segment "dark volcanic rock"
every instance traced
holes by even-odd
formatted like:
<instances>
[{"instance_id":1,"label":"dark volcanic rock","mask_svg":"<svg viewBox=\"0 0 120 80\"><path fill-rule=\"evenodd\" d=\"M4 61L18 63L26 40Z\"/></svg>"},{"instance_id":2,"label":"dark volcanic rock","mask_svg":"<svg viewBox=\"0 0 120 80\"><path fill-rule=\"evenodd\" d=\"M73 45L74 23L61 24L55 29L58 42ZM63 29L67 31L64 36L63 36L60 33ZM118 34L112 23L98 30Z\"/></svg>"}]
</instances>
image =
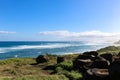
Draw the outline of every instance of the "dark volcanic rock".
<instances>
[{"instance_id":1,"label":"dark volcanic rock","mask_svg":"<svg viewBox=\"0 0 120 80\"><path fill-rule=\"evenodd\" d=\"M91 59L95 56L90 55L86 55L82 54L84 55L80 55L75 59Z\"/></svg>"},{"instance_id":2,"label":"dark volcanic rock","mask_svg":"<svg viewBox=\"0 0 120 80\"><path fill-rule=\"evenodd\" d=\"M57 63L61 63L61 62L65 61L65 58L61 56L58 56L57 59Z\"/></svg>"},{"instance_id":3,"label":"dark volcanic rock","mask_svg":"<svg viewBox=\"0 0 120 80\"><path fill-rule=\"evenodd\" d=\"M83 72L87 70L89 67L90 65L91 67L92 61L89 59L84 59L86 60L82 59L78 59L74 61L73 60L73 64L74 68L78 69Z\"/></svg>"},{"instance_id":4,"label":"dark volcanic rock","mask_svg":"<svg viewBox=\"0 0 120 80\"><path fill-rule=\"evenodd\" d=\"M100 61L98 60L99 61L94 61L91 66L91 68L98 68L103 69L107 69L110 64L109 61L105 60Z\"/></svg>"},{"instance_id":5,"label":"dark volcanic rock","mask_svg":"<svg viewBox=\"0 0 120 80\"><path fill-rule=\"evenodd\" d=\"M96 51L91 51L89 52L84 52L83 55L89 55L98 56L98 52Z\"/></svg>"},{"instance_id":6,"label":"dark volcanic rock","mask_svg":"<svg viewBox=\"0 0 120 80\"><path fill-rule=\"evenodd\" d=\"M113 56L114 61L120 60L120 56L115 56L117 55Z\"/></svg>"},{"instance_id":7,"label":"dark volcanic rock","mask_svg":"<svg viewBox=\"0 0 120 80\"><path fill-rule=\"evenodd\" d=\"M111 80L120 80L120 60L117 60L115 61L111 64L109 68L109 72Z\"/></svg>"},{"instance_id":8,"label":"dark volcanic rock","mask_svg":"<svg viewBox=\"0 0 120 80\"><path fill-rule=\"evenodd\" d=\"M94 61L100 61L107 60L102 57L98 56L94 57L92 57L91 60Z\"/></svg>"},{"instance_id":9,"label":"dark volcanic rock","mask_svg":"<svg viewBox=\"0 0 120 80\"><path fill-rule=\"evenodd\" d=\"M84 75L84 79L87 80L110 80L108 76L109 76L108 69L102 69L94 68L92 69L88 69Z\"/></svg>"},{"instance_id":10,"label":"dark volcanic rock","mask_svg":"<svg viewBox=\"0 0 120 80\"><path fill-rule=\"evenodd\" d=\"M110 62L111 64L114 60L113 59L113 55L111 53L108 53L104 54L99 55L104 58Z\"/></svg>"},{"instance_id":11,"label":"dark volcanic rock","mask_svg":"<svg viewBox=\"0 0 120 80\"><path fill-rule=\"evenodd\" d=\"M45 62L47 62L49 58L47 55L39 55L36 59L37 64Z\"/></svg>"},{"instance_id":12,"label":"dark volcanic rock","mask_svg":"<svg viewBox=\"0 0 120 80\"><path fill-rule=\"evenodd\" d=\"M73 66L74 68L79 70L83 72L87 70L89 67L89 65L90 67L93 61L91 59L94 57L90 55L79 55L73 62Z\"/></svg>"}]
</instances>

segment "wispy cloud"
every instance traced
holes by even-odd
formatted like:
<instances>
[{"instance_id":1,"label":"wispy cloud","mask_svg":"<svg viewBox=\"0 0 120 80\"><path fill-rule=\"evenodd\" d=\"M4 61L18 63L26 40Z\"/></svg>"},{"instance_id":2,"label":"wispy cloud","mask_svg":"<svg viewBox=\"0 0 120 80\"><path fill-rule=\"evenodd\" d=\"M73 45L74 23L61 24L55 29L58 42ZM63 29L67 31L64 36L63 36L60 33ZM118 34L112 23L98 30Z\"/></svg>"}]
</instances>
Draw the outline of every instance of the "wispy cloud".
<instances>
[{"instance_id":1,"label":"wispy cloud","mask_svg":"<svg viewBox=\"0 0 120 80\"><path fill-rule=\"evenodd\" d=\"M100 41L104 42L106 41L107 42L112 42L116 41L120 39L120 33L110 33L93 30L95 31L92 31L78 32L73 32L62 30L64 31L49 31L39 32L40 35L44 35L55 36L63 37L70 40L80 40L85 41L98 42L96 41L102 42Z\"/></svg>"},{"instance_id":2,"label":"wispy cloud","mask_svg":"<svg viewBox=\"0 0 120 80\"><path fill-rule=\"evenodd\" d=\"M17 32L5 31L0 31L0 34L15 34Z\"/></svg>"}]
</instances>

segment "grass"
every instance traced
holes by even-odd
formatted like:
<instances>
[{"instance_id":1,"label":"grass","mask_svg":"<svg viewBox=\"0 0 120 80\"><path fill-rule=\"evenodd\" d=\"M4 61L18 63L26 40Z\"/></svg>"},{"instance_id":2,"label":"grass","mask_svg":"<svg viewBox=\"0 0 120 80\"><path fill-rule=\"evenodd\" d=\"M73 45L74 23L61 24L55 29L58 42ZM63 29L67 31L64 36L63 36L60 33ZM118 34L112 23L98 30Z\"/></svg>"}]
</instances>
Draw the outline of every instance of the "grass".
<instances>
[{"instance_id":1,"label":"grass","mask_svg":"<svg viewBox=\"0 0 120 80\"><path fill-rule=\"evenodd\" d=\"M15 59L1 60L0 63L0 77L13 77L18 76L22 77L20 76L33 75L38 75L38 74L42 75L46 75L49 73L47 72L46 72L41 68L46 66L50 64L45 63L37 65L29 65L36 62L35 61L35 60L31 58L20 58L22 59L18 58L13 58Z\"/></svg>"},{"instance_id":2,"label":"grass","mask_svg":"<svg viewBox=\"0 0 120 80\"><path fill-rule=\"evenodd\" d=\"M107 46L109 47L102 48L96 51L99 52L101 54L107 53L118 54L120 51L120 46Z\"/></svg>"},{"instance_id":3,"label":"grass","mask_svg":"<svg viewBox=\"0 0 120 80\"><path fill-rule=\"evenodd\" d=\"M0 79L1 80L68 80L68 78L63 75L54 75L50 76L52 75L44 76L38 75L40 76L32 76L18 77L8 78L4 78Z\"/></svg>"},{"instance_id":4,"label":"grass","mask_svg":"<svg viewBox=\"0 0 120 80\"><path fill-rule=\"evenodd\" d=\"M65 75L71 80L82 80L82 76L83 77L81 73L77 71L72 71L70 72L66 72Z\"/></svg>"},{"instance_id":5,"label":"grass","mask_svg":"<svg viewBox=\"0 0 120 80\"><path fill-rule=\"evenodd\" d=\"M61 64L57 64L57 67L60 67L66 70L70 70L69 71L73 69L73 65L72 61L65 61L63 62L59 63Z\"/></svg>"},{"instance_id":6,"label":"grass","mask_svg":"<svg viewBox=\"0 0 120 80\"><path fill-rule=\"evenodd\" d=\"M55 74L51 75L52 72L55 71L55 67L54 69L49 69L45 70L43 69L49 66L56 66L56 64L57 56L55 55L49 55L50 60L46 63L44 63L36 65L30 65L36 63L35 59L33 58L13 58L5 60L0 60L0 80L69 80L65 75L61 73L62 74ZM66 58L66 61L57 65L56 72L59 72L63 69L61 68L66 69L67 69L67 70L72 68L72 63L67 61L70 60L72 61L73 58L75 58L75 56L69 56L65 55L64 57Z\"/></svg>"}]
</instances>

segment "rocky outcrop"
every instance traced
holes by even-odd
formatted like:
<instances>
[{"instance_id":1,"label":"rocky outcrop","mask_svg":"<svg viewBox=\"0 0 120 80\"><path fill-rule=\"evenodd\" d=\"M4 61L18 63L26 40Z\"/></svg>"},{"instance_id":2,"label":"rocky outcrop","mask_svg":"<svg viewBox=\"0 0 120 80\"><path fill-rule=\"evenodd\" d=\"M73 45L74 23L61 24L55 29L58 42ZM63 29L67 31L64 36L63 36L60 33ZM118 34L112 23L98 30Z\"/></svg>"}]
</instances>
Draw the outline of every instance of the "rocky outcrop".
<instances>
[{"instance_id":1,"label":"rocky outcrop","mask_svg":"<svg viewBox=\"0 0 120 80\"><path fill-rule=\"evenodd\" d=\"M108 69L103 69L95 68L91 68L93 69L88 69L84 75L84 80L110 80L108 76L109 76Z\"/></svg>"},{"instance_id":2,"label":"rocky outcrop","mask_svg":"<svg viewBox=\"0 0 120 80\"><path fill-rule=\"evenodd\" d=\"M104 54L101 54L100 56L107 60L111 63L115 60L114 59L112 53L108 53Z\"/></svg>"},{"instance_id":3,"label":"rocky outcrop","mask_svg":"<svg viewBox=\"0 0 120 80\"><path fill-rule=\"evenodd\" d=\"M110 64L109 61L105 60L101 60L101 62L99 59L98 61L94 61L91 66L91 68L96 68L103 69L107 69Z\"/></svg>"},{"instance_id":4,"label":"rocky outcrop","mask_svg":"<svg viewBox=\"0 0 120 80\"><path fill-rule=\"evenodd\" d=\"M109 68L109 72L111 80L120 80L120 60L117 60L115 61L111 64Z\"/></svg>"},{"instance_id":5,"label":"rocky outcrop","mask_svg":"<svg viewBox=\"0 0 120 80\"><path fill-rule=\"evenodd\" d=\"M95 57L90 55L86 55L82 54L84 55L79 55L73 62L73 66L75 69L79 69L78 70L83 72L87 70L85 69L88 69L92 63L92 58Z\"/></svg>"},{"instance_id":6,"label":"rocky outcrop","mask_svg":"<svg viewBox=\"0 0 120 80\"><path fill-rule=\"evenodd\" d=\"M37 64L47 62L49 59L50 58L46 55L39 55L36 59Z\"/></svg>"},{"instance_id":7,"label":"rocky outcrop","mask_svg":"<svg viewBox=\"0 0 120 80\"><path fill-rule=\"evenodd\" d=\"M119 71L120 73L120 62L116 64L116 60L120 60L119 56L115 56L109 53L103 54L102 54L99 56L97 52L93 51L89 52L84 52L84 53L79 55L73 62L73 64L74 68L79 70L79 71L83 73L84 80L112 80L110 79L115 80L119 80L114 78L112 79L111 77L116 75L113 74L118 74L119 72L119 74L118 78L120 79L119 77L120 75ZM115 71L118 70L118 72ZM108 70L109 68L109 72Z\"/></svg>"},{"instance_id":8,"label":"rocky outcrop","mask_svg":"<svg viewBox=\"0 0 120 80\"><path fill-rule=\"evenodd\" d=\"M89 52L84 52L83 55L89 55L98 56L98 52L96 51L91 51Z\"/></svg>"}]
</instances>

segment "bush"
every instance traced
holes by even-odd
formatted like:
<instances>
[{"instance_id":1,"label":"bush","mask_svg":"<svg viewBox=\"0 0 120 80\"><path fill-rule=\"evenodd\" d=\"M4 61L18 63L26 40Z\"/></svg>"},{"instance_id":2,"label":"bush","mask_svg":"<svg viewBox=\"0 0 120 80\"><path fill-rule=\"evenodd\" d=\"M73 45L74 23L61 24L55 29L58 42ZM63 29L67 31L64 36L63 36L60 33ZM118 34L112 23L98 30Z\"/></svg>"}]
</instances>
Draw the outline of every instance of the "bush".
<instances>
[{"instance_id":1,"label":"bush","mask_svg":"<svg viewBox=\"0 0 120 80\"><path fill-rule=\"evenodd\" d=\"M55 73L61 73L62 70L64 70L60 67L58 67L55 69Z\"/></svg>"},{"instance_id":2,"label":"bush","mask_svg":"<svg viewBox=\"0 0 120 80\"><path fill-rule=\"evenodd\" d=\"M66 70L72 71L71 70L73 69L73 65L72 61L65 61L63 62L62 62L56 66L59 67L60 67Z\"/></svg>"},{"instance_id":3,"label":"bush","mask_svg":"<svg viewBox=\"0 0 120 80\"><path fill-rule=\"evenodd\" d=\"M72 71L70 72L66 72L65 75L71 80L81 80L82 78L82 74L76 71Z\"/></svg>"}]
</instances>

